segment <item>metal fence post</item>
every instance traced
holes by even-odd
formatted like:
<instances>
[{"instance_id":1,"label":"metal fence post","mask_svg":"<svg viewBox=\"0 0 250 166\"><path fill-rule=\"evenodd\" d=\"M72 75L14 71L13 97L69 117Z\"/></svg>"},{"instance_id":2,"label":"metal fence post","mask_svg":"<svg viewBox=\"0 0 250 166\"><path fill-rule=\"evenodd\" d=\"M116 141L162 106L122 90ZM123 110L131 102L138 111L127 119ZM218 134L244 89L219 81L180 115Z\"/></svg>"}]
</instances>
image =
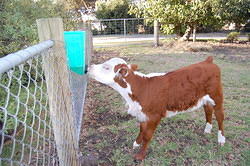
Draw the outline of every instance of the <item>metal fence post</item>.
<instances>
[{"instance_id":1,"label":"metal fence post","mask_svg":"<svg viewBox=\"0 0 250 166\"><path fill-rule=\"evenodd\" d=\"M43 63L43 68L44 68L47 87L49 99L49 105L52 122L55 138L57 151L59 159L60 165L65 166L77 166L80 164L78 154L78 145L75 127L74 128L73 112L72 107L71 94L69 82L69 76L67 68L64 48L63 31L63 23L61 18L50 18L46 19L37 19L38 31L40 41L48 40L49 39L54 40L55 44L53 48L52 56L45 57Z\"/></svg>"},{"instance_id":2,"label":"metal fence post","mask_svg":"<svg viewBox=\"0 0 250 166\"><path fill-rule=\"evenodd\" d=\"M127 34L126 29L126 19L124 19L124 38L126 38L126 32Z\"/></svg>"},{"instance_id":3,"label":"metal fence post","mask_svg":"<svg viewBox=\"0 0 250 166\"><path fill-rule=\"evenodd\" d=\"M154 46L157 47L159 46L159 24L158 20L154 20Z\"/></svg>"}]
</instances>

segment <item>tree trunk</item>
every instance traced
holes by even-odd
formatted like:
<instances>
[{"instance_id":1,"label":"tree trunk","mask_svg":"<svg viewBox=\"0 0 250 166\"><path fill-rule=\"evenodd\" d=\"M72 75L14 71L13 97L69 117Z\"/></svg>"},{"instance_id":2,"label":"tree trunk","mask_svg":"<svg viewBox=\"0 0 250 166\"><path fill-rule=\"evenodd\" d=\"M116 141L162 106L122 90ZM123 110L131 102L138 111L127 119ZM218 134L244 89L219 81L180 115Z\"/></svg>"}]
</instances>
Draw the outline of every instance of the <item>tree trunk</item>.
<instances>
[{"instance_id":1,"label":"tree trunk","mask_svg":"<svg viewBox=\"0 0 250 166\"><path fill-rule=\"evenodd\" d=\"M193 42L197 41L196 40L196 31L197 27L196 24L193 28Z\"/></svg>"},{"instance_id":2,"label":"tree trunk","mask_svg":"<svg viewBox=\"0 0 250 166\"><path fill-rule=\"evenodd\" d=\"M180 25L176 25L175 27L175 31L178 38L181 38L184 34L181 29L182 29L182 26Z\"/></svg>"},{"instance_id":3,"label":"tree trunk","mask_svg":"<svg viewBox=\"0 0 250 166\"><path fill-rule=\"evenodd\" d=\"M235 23L235 29L238 33L240 31L241 25L240 23L236 22Z\"/></svg>"},{"instance_id":4,"label":"tree trunk","mask_svg":"<svg viewBox=\"0 0 250 166\"><path fill-rule=\"evenodd\" d=\"M190 37L192 31L192 27L190 26L188 26L186 30L184 35L178 40L181 41L188 41Z\"/></svg>"}]
</instances>

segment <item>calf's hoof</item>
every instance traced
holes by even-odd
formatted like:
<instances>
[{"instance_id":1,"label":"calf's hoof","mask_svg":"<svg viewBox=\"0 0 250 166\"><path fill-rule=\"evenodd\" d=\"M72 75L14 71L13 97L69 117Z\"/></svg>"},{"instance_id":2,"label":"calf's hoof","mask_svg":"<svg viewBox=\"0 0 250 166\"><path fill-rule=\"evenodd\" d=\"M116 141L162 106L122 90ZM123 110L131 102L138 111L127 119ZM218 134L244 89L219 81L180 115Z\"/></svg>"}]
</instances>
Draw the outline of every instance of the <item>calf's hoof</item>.
<instances>
[{"instance_id":1,"label":"calf's hoof","mask_svg":"<svg viewBox=\"0 0 250 166\"><path fill-rule=\"evenodd\" d=\"M218 146L224 146L225 143L221 142L217 143L220 145Z\"/></svg>"},{"instance_id":2,"label":"calf's hoof","mask_svg":"<svg viewBox=\"0 0 250 166\"><path fill-rule=\"evenodd\" d=\"M146 153L138 153L134 155L134 159L137 160L141 161L145 159Z\"/></svg>"},{"instance_id":3,"label":"calf's hoof","mask_svg":"<svg viewBox=\"0 0 250 166\"><path fill-rule=\"evenodd\" d=\"M138 142L134 141L133 145L133 149L135 149L141 145L136 143Z\"/></svg>"},{"instance_id":4,"label":"calf's hoof","mask_svg":"<svg viewBox=\"0 0 250 166\"><path fill-rule=\"evenodd\" d=\"M218 134L218 143L221 147L222 146L224 145L226 140L225 136L223 136L221 131L219 129Z\"/></svg>"},{"instance_id":5,"label":"calf's hoof","mask_svg":"<svg viewBox=\"0 0 250 166\"><path fill-rule=\"evenodd\" d=\"M206 123L206 128L205 126L204 133L206 134L210 134L212 129L212 125L210 123Z\"/></svg>"}]
</instances>

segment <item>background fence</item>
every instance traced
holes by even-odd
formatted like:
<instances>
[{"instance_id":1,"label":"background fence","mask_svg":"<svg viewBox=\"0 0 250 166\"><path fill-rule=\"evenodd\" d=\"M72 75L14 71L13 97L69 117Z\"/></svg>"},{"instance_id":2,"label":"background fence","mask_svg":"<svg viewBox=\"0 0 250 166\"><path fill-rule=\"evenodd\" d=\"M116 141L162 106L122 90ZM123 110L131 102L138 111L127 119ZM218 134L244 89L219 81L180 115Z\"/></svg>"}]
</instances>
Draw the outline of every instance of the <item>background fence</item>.
<instances>
[{"instance_id":1,"label":"background fence","mask_svg":"<svg viewBox=\"0 0 250 166\"><path fill-rule=\"evenodd\" d=\"M159 38L159 29L158 24L154 24L155 21L153 19L141 18L124 18L120 19L105 19L93 21L89 24L91 24L91 28L94 36L93 40L95 47L103 47L112 45L116 44L117 45L123 45L127 43L128 42L132 42L136 44L142 44L154 41L156 37ZM153 36L155 35L153 34L157 34L157 36ZM157 29L154 28L157 27Z\"/></svg>"},{"instance_id":2,"label":"background fence","mask_svg":"<svg viewBox=\"0 0 250 166\"><path fill-rule=\"evenodd\" d=\"M37 20L39 38L41 43L20 51L6 56L0 59L0 152L0 165L6 166L13 165L54 165L73 166L80 165L80 153L78 144L79 138L80 126L75 126L75 111L72 104L73 103L71 95L72 91L70 87L70 73L67 67L64 48L63 35L63 26L62 19L58 18L44 19ZM88 35L87 42L87 48L91 49L91 35ZM83 110L78 111L80 117ZM92 52L86 49L88 55ZM82 79L78 82L87 80Z\"/></svg>"}]
</instances>

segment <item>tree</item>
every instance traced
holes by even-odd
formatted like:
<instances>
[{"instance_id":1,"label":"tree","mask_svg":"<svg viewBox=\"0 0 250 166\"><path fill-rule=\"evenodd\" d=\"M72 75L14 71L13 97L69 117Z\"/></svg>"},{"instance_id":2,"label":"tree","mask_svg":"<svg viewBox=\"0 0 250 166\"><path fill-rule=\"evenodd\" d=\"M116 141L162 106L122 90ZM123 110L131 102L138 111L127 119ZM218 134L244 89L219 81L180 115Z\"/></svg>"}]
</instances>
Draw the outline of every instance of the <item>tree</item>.
<instances>
[{"instance_id":1,"label":"tree","mask_svg":"<svg viewBox=\"0 0 250 166\"><path fill-rule=\"evenodd\" d=\"M96 7L97 11L96 12L96 17L99 19L104 19L121 18L133 18L134 16L135 15L131 14L128 13L130 4L128 0L108 0L107 2L105 1L97 1L96 3Z\"/></svg>"},{"instance_id":2,"label":"tree","mask_svg":"<svg viewBox=\"0 0 250 166\"><path fill-rule=\"evenodd\" d=\"M86 9L90 7L94 7L95 5L95 1L97 0L66 0L68 8L68 9L72 9L77 11L78 10L82 8L85 8ZM58 1L65 2L65 0L64 0L60 0Z\"/></svg>"},{"instance_id":3,"label":"tree","mask_svg":"<svg viewBox=\"0 0 250 166\"><path fill-rule=\"evenodd\" d=\"M51 0L40 0L36 1L32 0L4 0L1 5L0 12L0 18L1 16L0 23L0 57L23 48L29 45L34 44L38 42L38 38L36 24L36 19L41 18L51 17L58 16L63 17L67 17L67 12L64 8L63 4L55 3ZM68 18L65 22L67 26Z\"/></svg>"},{"instance_id":4,"label":"tree","mask_svg":"<svg viewBox=\"0 0 250 166\"><path fill-rule=\"evenodd\" d=\"M108 0L107 2L105 1L97 1L96 4L96 17L99 19L115 19L128 18L132 18L136 17L132 14L130 14L128 13L130 5L130 4L128 0ZM105 21L103 22L102 22L107 28L104 29L104 34L120 34L124 32L123 28L124 26L124 22L115 21ZM132 24L132 22L128 23L126 25L131 28L133 26L128 24ZM128 27L128 32L129 30L129 28Z\"/></svg>"},{"instance_id":5,"label":"tree","mask_svg":"<svg viewBox=\"0 0 250 166\"><path fill-rule=\"evenodd\" d=\"M246 23L249 18L250 20L250 0L218 0L217 3L217 9L218 15L220 15L224 23L230 23L232 22L236 24L236 28L240 29L240 25Z\"/></svg>"},{"instance_id":6,"label":"tree","mask_svg":"<svg viewBox=\"0 0 250 166\"><path fill-rule=\"evenodd\" d=\"M213 5L215 0L157 0L149 0L139 4L131 6L130 13L133 13L139 16L156 19L161 23L161 28L164 33L168 34L172 33L176 33L180 37L182 36L181 40L187 40L191 34L191 30L196 28L201 25L207 25L211 24L218 25L220 18L216 13Z\"/></svg>"}]
</instances>

